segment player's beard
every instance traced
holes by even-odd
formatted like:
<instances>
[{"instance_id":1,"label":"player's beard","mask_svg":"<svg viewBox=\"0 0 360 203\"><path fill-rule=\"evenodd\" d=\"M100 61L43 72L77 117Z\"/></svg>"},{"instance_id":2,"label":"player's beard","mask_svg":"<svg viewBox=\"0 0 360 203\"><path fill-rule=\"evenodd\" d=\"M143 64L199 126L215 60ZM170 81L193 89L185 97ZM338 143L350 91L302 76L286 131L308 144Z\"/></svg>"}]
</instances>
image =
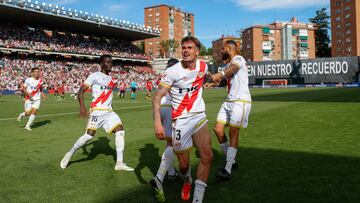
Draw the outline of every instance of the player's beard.
<instances>
[{"instance_id":1,"label":"player's beard","mask_svg":"<svg viewBox=\"0 0 360 203\"><path fill-rule=\"evenodd\" d=\"M230 54L228 52L224 52L223 54L222 52L222 60L225 61L229 59L230 58Z\"/></svg>"}]
</instances>

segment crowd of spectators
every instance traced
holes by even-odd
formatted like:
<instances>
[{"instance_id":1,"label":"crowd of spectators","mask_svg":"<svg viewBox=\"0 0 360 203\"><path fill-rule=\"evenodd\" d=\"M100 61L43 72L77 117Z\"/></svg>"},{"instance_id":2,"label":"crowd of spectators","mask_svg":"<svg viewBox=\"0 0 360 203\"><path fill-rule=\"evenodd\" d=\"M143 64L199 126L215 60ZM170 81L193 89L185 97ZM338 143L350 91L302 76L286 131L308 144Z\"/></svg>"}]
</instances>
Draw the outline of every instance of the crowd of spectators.
<instances>
[{"instance_id":1,"label":"crowd of spectators","mask_svg":"<svg viewBox=\"0 0 360 203\"><path fill-rule=\"evenodd\" d=\"M37 28L33 28L26 26L15 25L6 23L0 23L0 47L11 48L17 48L30 50L69 53L77 54L98 55L109 54L113 56L118 57L137 59L143 59L150 60L151 58L143 53L139 48L131 43L115 39L99 38L92 36L86 36L43 29Z\"/></svg>"},{"instance_id":2,"label":"crowd of spectators","mask_svg":"<svg viewBox=\"0 0 360 203\"><path fill-rule=\"evenodd\" d=\"M91 60L70 59L51 57L33 57L18 55L12 55L10 56L6 56L0 57L2 65L0 68L0 89L5 90L19 90L24 80L30 76L30 70L35 67L40 68L41 76L45 80L44 87L45 90L50 90L62 85L64 86L65 92L70 92L79 87L89 74L100 69L97 61ZM146 63L115 61L113 67L111 74L121 82L125 82L128 84L133 81L138 83L139 88L144 88L146 80L151 80L155 83L159 77L159 75L155 74L150 66Z\"/></svg>"}]
</instances>

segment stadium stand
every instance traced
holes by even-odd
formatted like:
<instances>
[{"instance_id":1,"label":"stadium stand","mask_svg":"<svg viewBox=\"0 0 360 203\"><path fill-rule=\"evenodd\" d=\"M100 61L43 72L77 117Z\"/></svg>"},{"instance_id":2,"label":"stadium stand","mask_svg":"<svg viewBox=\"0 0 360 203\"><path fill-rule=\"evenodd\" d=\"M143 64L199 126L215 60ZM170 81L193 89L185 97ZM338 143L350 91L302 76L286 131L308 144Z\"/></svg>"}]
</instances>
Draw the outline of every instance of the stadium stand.
<instances>
[{"instance_id":1,"label":"stadium stand","mask_svg":"<svg viewBox=\"0 0 360 203\"><path fill-rule=\"evenodd\" d=\"M4 63L4 67L2 69L0 85L3 90L17 91L25 78L29 76L31 68L38 67L41 69L42 75L45 81L44 90L50 90L55 88L55 87L64 84L66 92L70 91L74 85L79 86L91 72L97 71L99 68L98 62L93 60L77 59L68 59L60 57L39 56L33 57L15 54L11 54L13 55L0 57ZM115 61L113 68L112 75L120 80L129 84L132 80L138 82L140 88L144 88L146 80L156 80L158 76L147 63L122 61Z\"/></svg>"},{"instance_id":2,"label":"stadium stand","mask_svg":"<svg viewBox=\"0 0 360 203\"><path fill-rule=\"evenodd\" d=\"M116 57L139 59L149 60L152 58L143 54L141 50L130 42L122 41L115 39L110 39L98 38L91 36L78 35L69 33L59 32L42 29L28 27L26 26L19 26L8 23L6 24L0 24L0 47L5 48L16 48L34 51L35 50L40 51L57 52L78 54L95 55L109 54Z\"/></svg>"},{"instance_id":3,"label":"stadium stand","mask_svg":"<svg viewBox=\"0 0 360 203\"><path fill-rule=\"evenodd\" d=\"M121 81L128 83L135 80L140 88L144 88L147 80L157 80L159 76L155 73L149 63L151 58L143 53L137 46L133 45L132 41L160 36L158 29L119 20L69 9L61 8L57 6L47 5L36 2L16 0L8 0L0 2L0 72L1 76L0 89L12 92L17 91L25 78L29 76L30 69L34 67L40 67L45 83L44 88L49 92L58 86L63 85L66 92L70 92L75 87L79 87L88 75L99 68L97 59L100 55L107 54L112 55L114 60L113 75Z\"/></svg>"}]
</instances>

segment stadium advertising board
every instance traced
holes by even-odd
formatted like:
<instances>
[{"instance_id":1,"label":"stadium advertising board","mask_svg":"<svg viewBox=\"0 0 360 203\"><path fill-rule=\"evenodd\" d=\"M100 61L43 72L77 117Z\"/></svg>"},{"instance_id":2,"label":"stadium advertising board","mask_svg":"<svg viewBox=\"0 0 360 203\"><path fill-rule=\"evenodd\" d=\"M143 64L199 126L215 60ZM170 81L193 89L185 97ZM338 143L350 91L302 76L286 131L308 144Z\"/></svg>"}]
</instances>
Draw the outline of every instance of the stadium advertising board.
<instances>
[{"instance_id":1,"label":"stadium advertising board","mask_svg":"<svg viewBox=\"0 0 360 203\"><path fill-rule=\"evenodd\" d=\"M289 79L289 83L296 84L304 84L327 83L348 83L359 82L359 57L336 57L332 58L321 58L317 59L295 60L274 61L252 62L248 62L247 64L249 71L249 84L261 84L262 80L267 79ZM224 66L219 66L217 71L224 69Z\"/></svg>"}]
</instances>

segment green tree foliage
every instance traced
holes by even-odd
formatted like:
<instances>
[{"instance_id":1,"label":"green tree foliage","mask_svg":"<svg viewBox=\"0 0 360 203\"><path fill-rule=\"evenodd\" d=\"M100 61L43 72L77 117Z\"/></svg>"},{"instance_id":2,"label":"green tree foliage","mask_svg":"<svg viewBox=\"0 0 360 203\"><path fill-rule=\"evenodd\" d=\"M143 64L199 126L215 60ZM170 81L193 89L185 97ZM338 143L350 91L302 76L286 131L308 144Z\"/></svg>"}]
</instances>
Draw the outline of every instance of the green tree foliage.
<instances>
[{"instance_id":1,"label":"green tree foliage","mask_svg":"<svg viewBox=\"0 0 360 203\"><path fill-rule=\"evenodd\" d=\"M207 50L205 46L203 45L201 45L200 50L200 56L204 56L207 55Z\"/></svg>"},{"instance_id":2,"label":"green tree foliage","mask_svg":"<svg viewBox=\"0 0 360 203\"><path fill-rule=\"evenodd\" d=\"M177 40L172 39L170 40L165 40L160 43L160 45L164 55L164 57L172 57L174 52L175 52L176 48L179 47L179 42L175 41Z\"/></svg>"},{"instance_id":3,"label":"green tree foliage","mask_svg":"<svg viewBox=\"0 0 360 203\"><path fill-rule=\"evenodd\" d=\"M317 29L315 32L316 56L319 57L330 57L331 55L331 50L330 43L331 41L329 36L330 22L329 23L330 17L326 12L326 8L322 8L321 10L317 10L316 12L316 16L313 18L309 19L311 23L313 23L317 25Z\"/></svg>"},{"instance_id":4,"label":"green tree foliage","mask_svg":"<svg viewBox=\"0 0 360 203\"><path fill-rule=\"evenodd\" d=\"M207 50L207 54L210 55L212 55L212 47L209 47Z\"/></svg>"}]
</instances>

